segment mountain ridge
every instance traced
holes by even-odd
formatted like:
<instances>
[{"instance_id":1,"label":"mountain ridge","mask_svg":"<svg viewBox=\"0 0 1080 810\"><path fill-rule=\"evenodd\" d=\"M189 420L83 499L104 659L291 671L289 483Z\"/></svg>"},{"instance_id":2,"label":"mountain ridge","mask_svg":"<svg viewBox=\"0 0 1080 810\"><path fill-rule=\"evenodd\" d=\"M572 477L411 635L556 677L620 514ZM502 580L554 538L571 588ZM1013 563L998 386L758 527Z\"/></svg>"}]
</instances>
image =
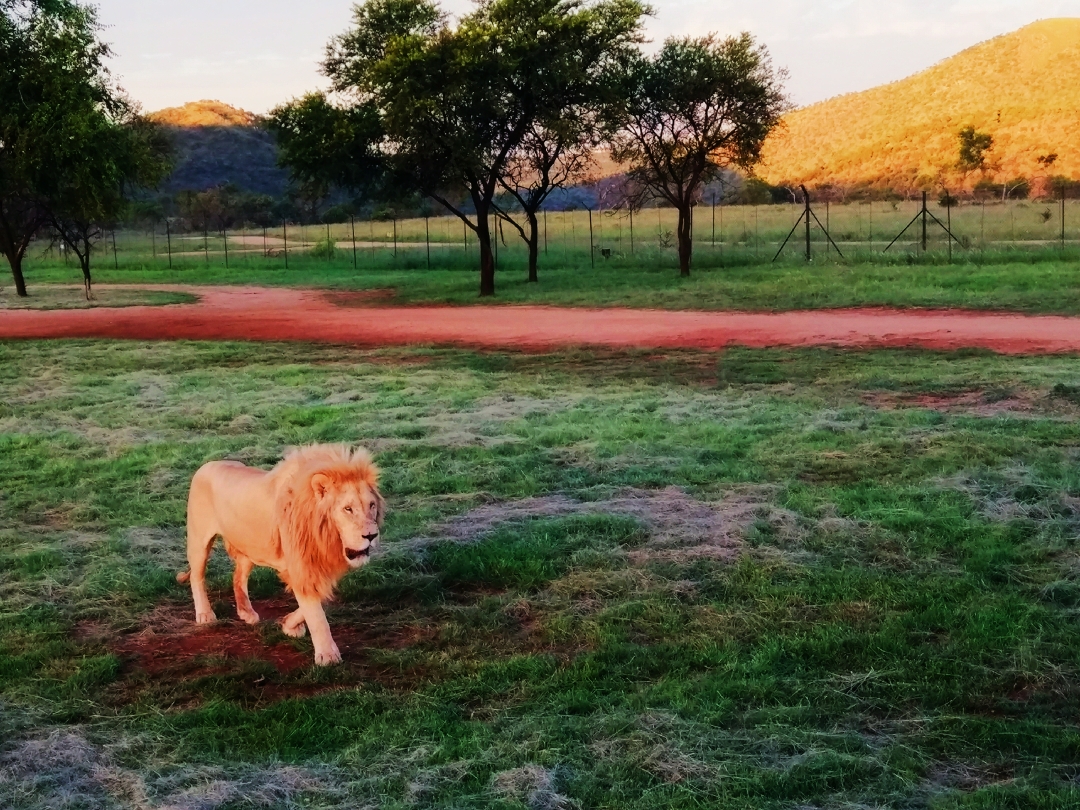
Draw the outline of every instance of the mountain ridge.
<instances>
[{"instance_id":1,"label":"mountain ridge","mask_svg":"<svg viewBox=\"0 0 1080 810\"><path fill-rule=\"evenodd\" d=\"M1031 178L1049 173L1074 178L1080 175L1080 18L1059 18L1040 21L971 47L912 76L867 90L840 96L794 111L785 117L783 127L766 142L759 175L773 184L893 186L902 190L940 183L970 186L985 175L956 170L959 131L967 125L995 136L995 146L988 156L994 170L984 176L1004 179L1020 176ZM1058 159L1048 172L1036 159L1056 152Z\"/></svg>"}]
</instances>

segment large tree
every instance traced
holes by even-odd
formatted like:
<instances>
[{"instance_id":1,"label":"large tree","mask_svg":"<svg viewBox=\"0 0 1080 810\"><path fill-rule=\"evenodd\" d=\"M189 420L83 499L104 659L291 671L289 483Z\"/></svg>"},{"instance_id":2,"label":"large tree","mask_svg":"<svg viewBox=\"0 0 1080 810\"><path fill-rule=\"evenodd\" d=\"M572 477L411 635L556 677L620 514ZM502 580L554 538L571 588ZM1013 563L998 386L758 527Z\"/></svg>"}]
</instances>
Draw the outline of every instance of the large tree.
<instances>
[{"instance_id":1,"label":"large tree","mask_svg":"<svg viewBox=\"0 0 1080 810\"><path fill-rule=\"evenodd\" d=\"M73 97L84 97L94 101L102 98L102 62L107 50L95 40L96 26L93 11L63 0L0 0L0 249L9 263L18 295L27 296L22 264L28 247L48 218L43 199L55 177L55 166L78 145L66 143L56 136L69 113L68 105Z\"/></svg>"},{"instance_id":2,"label":"large tree","mask_svg":"<svg viewBox=\"0 0 1080 810\"><path fill-rule=\"evenodd\" d=\"M485 6L478 12L487 18L521 51L520 70L540 80L522 83L522 88L538 93L531 105L536 115L516 148L510 152L499 181L519 207L524 223L507 211L499 212L518 232L528 247L528 280L536 283L539 248L538 212L553 190L583 180L594 164L593 156L602 143L604 132L601 110L609 88L605 78L615 67L629 57L640 40L640 22L647 9L636 0L603 0L590 4L572 0L519 0Z\"/></svg>"},{"instance_id":3,"label":"large tree","mask_svg":"<svg viewBox=\"0 0 1080 810\"><path fill-rule=\"evenodd\" d=\"M704 184L728 168L751 169L758 162L763 143L789 106L782 88L786 73L773 67L767 51L747 33L737 37L720 39L712 35L698 38L669 39L653 58L639 53L624 62L608 113L617 132L612 142L612 155L617 162L627 165L629 178L639 191L634 202L639 203L649 197L665 200L679 211L677 238L680 275L689 276L692 256L692 213Z\"/></svg>"},{"instance_id":4,"label":"large tree","mask_svg":"<svg viewBox=\"0 0 1080 810\"><path fill-rule=\"evenodd\" d=\"M596 94L589 82L606 55L634 39L643 9L637 0L601 0L590 5L576 0L487 0L453 26L437 6L428 0L371 0L354 8L353 29L331 41L323 67L336 92L355 104L377 110L384 135L385 183L390 194L416 191L440 203L475 233L479 246L481 296L494 295L494 260L491 241L491 217L508 214L495 203L498 193L508 191L523 203L534 249L536 242L535 213L554 183L578 171L592 124L583 108Z\"/></svg>"},{"instance_id":5,"label":"large tree","mask_svg":"<svg viewBox=\"0 0 1080 810\"><path fill-rule=\"evenodd\" d=\"M99 28L94 7L67 0L0 0L0 249L10 263L18 294L27 295L21 264L30 243L43 226L50 223L62 237L74 220L101 222L118 216L126 193L132 185L152 181L167 167L167 145L156 128L136 115L132 105L117 88L104 64L110 49L98 39Z\"/></svg>"}]
</instances>

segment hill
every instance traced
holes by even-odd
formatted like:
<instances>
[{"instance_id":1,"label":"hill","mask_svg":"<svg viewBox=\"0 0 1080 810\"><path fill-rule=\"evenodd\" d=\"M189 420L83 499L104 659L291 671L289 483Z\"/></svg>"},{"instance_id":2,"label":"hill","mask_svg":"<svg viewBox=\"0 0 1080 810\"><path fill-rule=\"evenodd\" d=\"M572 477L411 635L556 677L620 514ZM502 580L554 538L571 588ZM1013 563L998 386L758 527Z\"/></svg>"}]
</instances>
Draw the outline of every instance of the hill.
<instances>
[{"instance_id":1,"label":"hill","mask_svg":"<svg viewBox=\"0 0 1080 810\"><path fill-rule=\"evenodd\" d=\"M277 148L273 136L263 128L258 116L217 101L204 100L151 113L148 117L166 126L171 132L177 152L177 162L173 173L160 189L170 194L185 190L200 191L228 183L233 184L246 191L279 196L284 192L288 180L287 173L277 165Z\"/></svg>"},{"instance_id":2,"label":"hill","mask_svg":"<svg viewBox=\"0 0 1080 810\"><path fill-rule=\"evenodd\" d=\"M838 184L846 187L865 183L907 190L940 179L954 184L975 182L976 177L963 178L954 168L958 153L957 132L969 124L994 136L995 145L989 156L996 168L991 174L999 180L1016 177L1036 178L1048 171L1037 163L1037 157L1055 152L1059 156L1050 173L1080 178L1080 18L1043 20L1012 33L984 42L909 78L863 92L842 96L792 112L785 120L785 127L767 142L759 174L771 183Z\"/></svg>"}]
</instances>

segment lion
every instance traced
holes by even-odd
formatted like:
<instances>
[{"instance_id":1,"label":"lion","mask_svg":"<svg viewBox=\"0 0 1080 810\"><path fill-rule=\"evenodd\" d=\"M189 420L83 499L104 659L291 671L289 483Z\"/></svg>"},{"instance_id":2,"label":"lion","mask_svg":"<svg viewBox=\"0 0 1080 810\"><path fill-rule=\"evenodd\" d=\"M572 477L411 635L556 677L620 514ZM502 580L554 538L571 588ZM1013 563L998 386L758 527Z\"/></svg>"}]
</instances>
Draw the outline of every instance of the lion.
<instances>
[{"instance_id":1,"label":"lion","mask_svg":"<svg viewBox=\"0 0 1080 810\"><path fill-rule=\"evenodd\" d=\"M204 585L206 566L215 539L220 536L235 565L233 583L238 616L250 625L260 621L248 597L248 577L255 566L272 567L296 598L299 607L282 621L282 630L297 639L310 629L317 666L341 662L341 654L332 637L323 607L343 575L366 564L378 543L386 505L377 485L379 472L367 450L340 445L313 445L289 450L273 470L267 471L231 461L213 461L202 466L192 478L187 507L187 551L189 570L177 574L178 583L190 581L197 623L203 624L217 621Z\"/></svg>"}]
</instances>

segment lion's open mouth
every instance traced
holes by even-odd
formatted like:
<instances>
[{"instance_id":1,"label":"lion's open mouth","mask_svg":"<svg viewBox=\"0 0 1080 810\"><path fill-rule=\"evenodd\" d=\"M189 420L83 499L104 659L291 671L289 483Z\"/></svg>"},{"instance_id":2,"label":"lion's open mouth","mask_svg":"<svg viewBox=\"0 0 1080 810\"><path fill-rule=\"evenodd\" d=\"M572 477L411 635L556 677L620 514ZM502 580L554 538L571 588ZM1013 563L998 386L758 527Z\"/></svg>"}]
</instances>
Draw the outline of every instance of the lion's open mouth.
<instances>
[{"instance_id":1,"label":"lion's open mouth","mask_svg":"<svg viewBox=\"0 0 1080 810\"><path fill-rule=\"evenodd\" d=\"M345 555L350 562L354 562L368 557L370 553L370 546L362 550L357 550L349 548L345 548Z\"/></svg>"}]
</instances>

